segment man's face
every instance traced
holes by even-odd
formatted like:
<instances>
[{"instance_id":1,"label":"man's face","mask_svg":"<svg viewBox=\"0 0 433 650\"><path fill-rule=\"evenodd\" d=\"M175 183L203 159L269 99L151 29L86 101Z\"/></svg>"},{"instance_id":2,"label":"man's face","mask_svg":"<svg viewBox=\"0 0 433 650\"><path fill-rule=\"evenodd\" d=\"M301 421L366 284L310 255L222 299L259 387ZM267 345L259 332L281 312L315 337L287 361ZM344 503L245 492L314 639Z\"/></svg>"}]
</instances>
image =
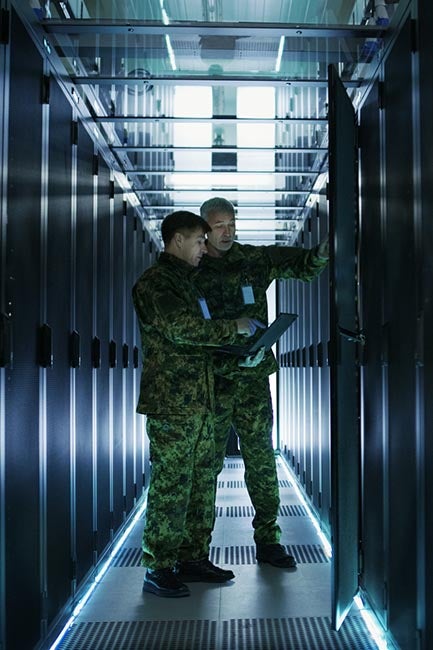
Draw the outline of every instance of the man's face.
<instances>
[{"instance_id":1,"label":"man's face","mask_svg":"<svg viewBox=\"0 0 433 650\"><path fill-rule=\"evenodd\" d=\"M190 233L177 233L182 236L179 242L179 257L193 266L197 267L203 255L207 253L207 250L205 242L205 237L203 229L199 228Z\"/></svg>"},{"instance_id":2,"label":"man's face","mask_svg":"<svg viewBox=\"0 0 433 650\"><path fill-rule=\"evenodd\" d=\"M228 213L220 212L210 214L207 221L212 230L211 232L207 233L208 245L211 255L221 256L231 248L234 241L236 228L235 221L235 217Z\"/></svg>"}]
</instances>

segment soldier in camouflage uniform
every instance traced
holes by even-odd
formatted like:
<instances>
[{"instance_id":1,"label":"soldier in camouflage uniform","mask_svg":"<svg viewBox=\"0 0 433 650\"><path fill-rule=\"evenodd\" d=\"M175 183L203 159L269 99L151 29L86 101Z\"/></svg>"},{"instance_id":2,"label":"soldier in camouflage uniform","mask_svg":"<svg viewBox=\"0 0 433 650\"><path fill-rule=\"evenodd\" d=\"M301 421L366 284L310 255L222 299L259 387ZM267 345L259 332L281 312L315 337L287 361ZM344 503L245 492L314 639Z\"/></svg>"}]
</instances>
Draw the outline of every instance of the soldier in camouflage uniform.
<instances>
[{"instance_id":1,"label":"soldier in camouflage uniform","mask_svg":"<svg viewBox=\"0 0 433 650\"><path fill-rule=\"evenodd\" d=\"M239 334L250 336L255 332L255 325L249 318L210 320L206 303L191 281L191 274L206 251L205 233L210 227L197 215L183 210L167 216L161 228L165 249L155 264L144 272L133 287L133 301L138 318L142 342L143 366L137 412L147 414L146 426L149 438L152 468L143 538L143 566L147 567L142 590L162 596L176 597L190 595L184 581L224 582L234 577L233 572L214 566L208 559L209 547L214 518L214 484L213 391L212 346L239 341Z\"/></svg>"},{"instance_id":2,"label":"soldier in camouflage uniform","mask_svg":"<svg viewBox=\"0 0 433 650\"><path fill-rule=\"evenodd\" d=\"M237 434L245 467L245 481L255 512L253 523L257 560L282 568L295 568L295 560L280 543L281 530L276 521L280 501L275 456L272 441L273 412L268 376L276 371L278 367L274 354L270 351L245 362L246 367L240 368L237 360L215 355L215 390L216 410L215 433L216 457L216 476L223 466L229 435L232 425ZM295 278L305 281L312 281L328 263L328 240L310 250L291 247L241 245L235 242L235 213L231 202L221 198L207 200L201 207L201 215L213 229L208 234L208 252L197 271L197 284L206 299L212 318L233 319L241 314L253 317L264 323L268 322L266 291L273 280Z\"/></svg>"}]
</instances>

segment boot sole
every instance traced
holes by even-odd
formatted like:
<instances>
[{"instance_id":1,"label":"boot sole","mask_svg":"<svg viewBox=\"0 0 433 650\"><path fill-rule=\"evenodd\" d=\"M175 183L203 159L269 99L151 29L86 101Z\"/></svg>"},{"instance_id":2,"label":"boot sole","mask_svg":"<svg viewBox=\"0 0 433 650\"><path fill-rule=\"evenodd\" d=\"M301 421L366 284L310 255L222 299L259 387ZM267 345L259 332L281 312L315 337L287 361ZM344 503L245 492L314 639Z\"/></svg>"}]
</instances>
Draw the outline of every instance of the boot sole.
<instances>
[{"instance_id":1,"label":"boot sole","mask_svg":"<svg viewBox=\"0 0 433 650\"><path fill-rule=\"evenodd\" d=\"M186 597L190 596L190 590L164 590L157 587L148 583L144 583L142 589L143 592L151 593L159 597L174 598Z\"/></svg>"},{"instance_id":2,"label":"boot sole","mask_svg":"<svg viewBox=\"0 0 433 650\"><path fill-rule=\"evenodd\" d=\"M189 583L190 582L201 582L208 583L221 584L233 580L235 576L231 577L220 577L222 578L214 577L216 578L210 577L190 576L180 574L178 577L181 582Z\"/></svg>"}]
</instances>

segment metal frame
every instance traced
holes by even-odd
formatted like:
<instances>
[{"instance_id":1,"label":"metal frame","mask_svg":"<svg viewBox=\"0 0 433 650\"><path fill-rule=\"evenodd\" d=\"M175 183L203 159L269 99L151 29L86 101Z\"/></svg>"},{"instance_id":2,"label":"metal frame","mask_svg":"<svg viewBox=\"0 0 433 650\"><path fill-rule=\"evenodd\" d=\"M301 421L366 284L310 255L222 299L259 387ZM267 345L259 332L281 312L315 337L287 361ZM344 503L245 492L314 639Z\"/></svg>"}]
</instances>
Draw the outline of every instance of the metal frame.
<instances>
[{"instance_id":1,"label":"metal frame","mask_svg":"<svg viewBox=\"0 0 433 650\"><path fill-rule=\"evenodd\" d=\"M289 124L300 124L327 125L327 118L292 118L286 117L264 118L241 118L228 116L192 117L154 116L137 116L129 115L125 116L119 115L112 116L108 115L101 115L93 118L95 122L110 122L154 124L156 122L173 123L206 123L211 122L214 124L247 124L266 123L270 124L274 123Z\"/></svg>"},{"instance_id":2,"label":"metal frame","mask_svg":"<svg viewBox=\"0 0 433 650\"><path fill-rule=\"evenodd\" d=\"M327 88L327 79L292 78L285 76L266 76L261 77L244 75L240 76L229 75L225 76L221 75L185 74L180 73L176 75L164 74L166 75L139 77L112 76L97 76L93 77L73 75L69 78L76 85L89 85L93 86L117 84L137 86L142 83L144 86L165 85L179 86L183 85L228 86L256 86L260 87L271 86L318 87ZM363 83L365 79L343 81L346 86L357 88Z\"/></svg>"},{"instance_id":3,"label":"metal frame","mask_svg":"<svg viewBox=\"0 0 433 650\"><path fill-rule=\"evenodd\" d=\"M7 313L7 302L5 293L6 261L6 228L7 218L8 138L9 108L9 72L10 48L8 43L0 45L0 173L0 278L0 312ZM6 378L6 372L4 368L0 368L0 647L6 647L6 532L5 509L5 484L6 474L5 457L6 435L5 412ZM0 9L5 12L10 9L9 2L5 0L0 0ZM1 18L5 18L6 14L4 12Z\"/></svg>"},{"instance_id":4,"label":"metal frame","mask_svg":"<svg viewBox=\"0 0 433 650\"><path fill-rule=\"evenodd\" d=\"M44 22L45 32L52 34L68 34L79 35L83 34L166 35L177 37L178 35L203 36L217 36L221 34L225 36L260 37L272 37L279 38L283 36L295 38L378 38L382 36L386 30L383 26L371 25L329 25L323 26L307 24L296 24L266 23L244 22L232 23L188 22L164 24L150 21L136 20L121 20L103 19L97 20L89 19L69 20L51 20Z\"/></svg>"}]
</instances>

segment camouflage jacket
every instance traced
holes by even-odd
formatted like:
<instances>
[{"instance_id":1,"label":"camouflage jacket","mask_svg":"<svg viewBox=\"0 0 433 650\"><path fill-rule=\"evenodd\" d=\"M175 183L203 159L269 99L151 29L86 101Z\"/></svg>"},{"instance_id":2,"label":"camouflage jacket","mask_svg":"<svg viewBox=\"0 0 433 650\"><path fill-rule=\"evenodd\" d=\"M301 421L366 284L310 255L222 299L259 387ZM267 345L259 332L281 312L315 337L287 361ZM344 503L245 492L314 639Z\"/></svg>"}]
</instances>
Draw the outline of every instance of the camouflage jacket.
<instances>
[{"instance_id":1,"label":"camouflage jacket","mask_svg":"<svg viewBox=\"0 0 433 650\"><path fill-rule=\"evenodd\" d=\"M192 273L194 267L170 254L161 253L157 262L143 273L134 286L132 292L134 305L138 319L142 343L143 366L137 412L152 414L180 414L204 412L213 408L213 376L211 348L221 344L239 342L236 323L228 320L205 320L199 302L200 294L192 282Z\"/></svg>"},{"instance_id":2,"label":"camouflage jacket","mask_svg":"<svg viewBox=\"0 0 433 650\"><path fill-rule=\"evenodd\" d=\"M241 245L235 242L229 251L221 257L216 258L209 255L204 256L196 273L196 283L207 302L212 318L237 318L241 316L254 317L268 324L266 290L274 279L299 279L305 281L310 281L317 277L329 261L317 256L317 248L305 249L293 247ZM215 371L219 374L232 379L245 374L252 377L266 376L276 371L278 367L274 354L270 351L256 368L239 368L235 358L219 355L215 355ZM245 305L243 287L251 287L254 301ZM255 339L260 335L260 330L255 333ZM249 288L249 300L252 292Z\"/></svg>"}]
</instances>

